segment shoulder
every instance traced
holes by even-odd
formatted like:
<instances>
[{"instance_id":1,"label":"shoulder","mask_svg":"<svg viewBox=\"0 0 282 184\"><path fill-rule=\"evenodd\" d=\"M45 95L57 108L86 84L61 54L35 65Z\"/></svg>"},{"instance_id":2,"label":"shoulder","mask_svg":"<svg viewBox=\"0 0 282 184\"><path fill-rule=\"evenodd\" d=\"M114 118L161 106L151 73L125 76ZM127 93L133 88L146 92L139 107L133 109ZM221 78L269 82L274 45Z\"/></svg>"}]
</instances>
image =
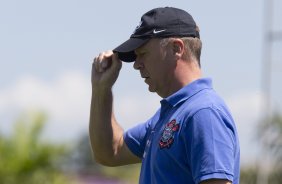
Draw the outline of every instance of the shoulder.
<instances>
[{"instance_id":1,"label":"shoulder","mask_svg":"<svg viewBox=\"0 0 282 184\"><path fill-rule=\"evenodd\" d=\"M178 107L180 112L179 114L184 118L185 118L184 121L189 121L196 116L200 116L201 114L205 114L208 112L220 115L222 117L226 117L233 121L232 116L228 107L222 98L212 89L203 89L196 94L191 97L184 102Z\"/></svg>"}]
</instances>

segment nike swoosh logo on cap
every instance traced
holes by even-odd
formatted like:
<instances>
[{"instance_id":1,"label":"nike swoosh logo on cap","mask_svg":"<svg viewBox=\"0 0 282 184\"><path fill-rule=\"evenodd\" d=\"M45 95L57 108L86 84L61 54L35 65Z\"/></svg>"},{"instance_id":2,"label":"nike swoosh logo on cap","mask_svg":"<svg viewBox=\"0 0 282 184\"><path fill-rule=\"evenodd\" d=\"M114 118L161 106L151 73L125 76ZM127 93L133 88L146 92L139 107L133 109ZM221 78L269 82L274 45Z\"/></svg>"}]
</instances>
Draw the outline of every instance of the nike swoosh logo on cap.
<instances>
[{"instance_id":1,"label":"nike swoosh logo on cap","mask_svg":"<svg viewBox=\"0 0 282 184\"><path fill-rule=\"evenodd\" d=\"M158 30L154 29L153 32L155 34L157 34L161 32L166 31L165 29L161 30Z\"/></svg>"}]
</instances>

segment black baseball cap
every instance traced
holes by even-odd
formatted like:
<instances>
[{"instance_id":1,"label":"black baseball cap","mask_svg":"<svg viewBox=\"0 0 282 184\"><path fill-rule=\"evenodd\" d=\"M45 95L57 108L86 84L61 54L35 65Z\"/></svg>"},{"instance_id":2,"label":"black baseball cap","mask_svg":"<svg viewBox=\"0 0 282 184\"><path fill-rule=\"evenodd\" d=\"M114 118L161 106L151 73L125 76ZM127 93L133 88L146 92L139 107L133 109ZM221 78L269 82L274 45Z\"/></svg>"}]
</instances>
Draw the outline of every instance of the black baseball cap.
<instances>
[{"instance_id":1,"label":"black baseball cap","mask_svg":"<svg viewBox=\"0 0 282 184\"><path fill-rule=\"evenodd\" d=\"M134 50L143 45L152 38L159 38L174 37L172 36L179 37L196 37L200 38L199 32L196 24L192 16L187 12L181 9L176 8L172 7L164 7L162 8L156 8L149 11L142 16L139 25L135 29L133 33L128 40L123 43L114 49L113 52L117 53L120 60L127 62L131 62L135 61L136 57Z\"/></svg>"}]
</instances>

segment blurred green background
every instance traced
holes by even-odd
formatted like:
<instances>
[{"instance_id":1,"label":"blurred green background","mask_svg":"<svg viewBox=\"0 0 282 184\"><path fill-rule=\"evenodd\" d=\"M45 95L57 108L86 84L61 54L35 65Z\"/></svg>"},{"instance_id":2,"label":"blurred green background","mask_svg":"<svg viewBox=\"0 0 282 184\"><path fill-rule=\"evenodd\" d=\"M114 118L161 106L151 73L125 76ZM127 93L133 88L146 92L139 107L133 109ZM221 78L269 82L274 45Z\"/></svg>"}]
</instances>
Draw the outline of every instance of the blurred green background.
<instances>
[{"instance_id":1,"label":"blurred green background","mask_svg":"<svg viewBox=\"0 0 282 184\"><path fill-rule=\"evenodd\" d=\"M41 138L42 132L46 123L46 116L42 113L24 113L15 124L13 132L10 136L6 136L0 135L0 184L65 184L69 183L74 184L103 183L137 183L139 174L140 166L139 164L114 168L104 167L95 163L92 157L88 135L84 135L76 142L60 144L47 142Z\"/></svg>"}]
</instances>

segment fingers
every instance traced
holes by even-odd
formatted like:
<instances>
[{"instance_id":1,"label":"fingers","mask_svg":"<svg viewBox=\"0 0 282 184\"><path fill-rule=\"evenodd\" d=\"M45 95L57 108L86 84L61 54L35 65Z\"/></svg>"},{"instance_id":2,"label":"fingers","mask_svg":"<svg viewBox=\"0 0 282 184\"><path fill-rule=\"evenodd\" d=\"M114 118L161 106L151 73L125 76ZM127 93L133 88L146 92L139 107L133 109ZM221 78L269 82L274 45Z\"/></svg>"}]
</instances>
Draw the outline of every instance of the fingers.
<instances>
[{"instance_id":1,"label":"fingers","mask_svg":"<svg viewBox=\"0 0 282 184\"><path fill-rule=\"evenodd\" d=\"M92 81L92 85L96 87L95 88L103 86L109 87L111 88L117 79L122 65L121 61L118 58L117 54L115 54L111 51L101 52L96 58L95 56L92 66L92 75L91 77Z\"/></svg>"},{"instance_id":2,"label":"fingers","mask_svg":"<svg viewBox=\"0 0 282 184\"><path fill-rule=\"evenodd\" d=\"M97 57L94 58L93 64L92 66L95 71L101 73L105 72L107 70L113 70L111 71L119 70L121 69L122 63L120 59L118 58L118 54L116 53L114 53L110 50L105 52L100 53Z\"/></svg>"},{"instance_id":3,"label":"fingers","mask_svg":"<svg viewBox=\"0 0 282 184\"><path fill-rule=\"evenodd\" d=\"M110 67L111 61L112 63L112 58L113 52L111 51L108 51L100 53L97 57L94 58L93 64L95 68L96 71L99 72L103 72Z\"/></svg>"}]
</instances>

